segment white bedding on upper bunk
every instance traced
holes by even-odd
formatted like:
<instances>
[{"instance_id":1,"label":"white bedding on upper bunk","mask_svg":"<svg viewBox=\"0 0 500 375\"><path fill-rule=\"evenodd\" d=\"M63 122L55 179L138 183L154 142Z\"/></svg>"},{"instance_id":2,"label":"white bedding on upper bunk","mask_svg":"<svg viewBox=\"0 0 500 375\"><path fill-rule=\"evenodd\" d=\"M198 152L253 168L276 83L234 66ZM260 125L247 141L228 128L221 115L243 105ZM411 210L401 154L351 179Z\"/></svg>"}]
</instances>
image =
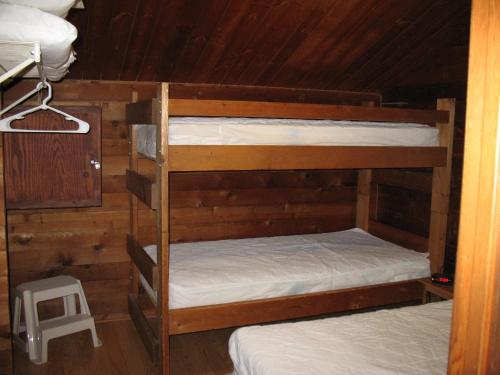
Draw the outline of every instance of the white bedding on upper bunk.
<instances>
[{"instance_id":1,"label":"white bedding on upper bunk","mask_svg":"<svg viewBox=\"0 0 500 375\"><path fill-rule=\"evenodd\" d=\"M174 145L300 145L323 146L331 145L346 146L399 146L430 147L438 145L438 132L436 128L421 124L348 121L242 118L201 117L171 117L169 121L169 144ZM151 159L156 157L156 127L149 125L138 125L137 136L137 150Z\"/></svg>"},{"instance_id":2,"label":"white bedding on upper bunk","mask_svg":"<svg viewBox=\"0 0 500 375\"><path fill-rule=\"evenodd\" d=\"M229 352L235 368L234 375L343 375L347 374L384 375L398 374L415 375L446 374L452 305L452 300L430 304L310 321L240 328L233 333L229 342Z\"/></svg>"},{"instance_id":3,"label":"white bedding on upper bunk","mask_svg":"<svg viewBox=\"0 0 500 375\"><path fill-rule=\"evenodd\" d=\"M42 61L45 74L49 80L57 81L64 77L68 72L69 67L75 59L75 54L72 47L72 43L77 37L77 28L64 19L31 6L27 6L5 3L0 0L0 43L5 42L11 43L36 42L40 43ZM3 52L0 56L0 64L7 70L12 68L29 56L24 57L21 61L16 61L17 55L12 61L12 57L7 55ZM24 72L21 76L28 77L38 77L38 69L34 67ZM41 8L50 7L50 4L40 5ZM30 3L24 0L19 3Z\"/></svg>"},{"instance_id":4,"label":"white bedding on upper bunk","mask_svg":"<svg viewBox=\"0 0 500 375\"><path fill-rule=\"evenodd\" d=\"M428 253L419 253L380 239L358 228L344 231L328 233L271 237L175 244L170 246L169 301L170 308L179 308L302 294L407 280L430 276ZM156 263L156 245L151 245L145 249ZM155 295L145 280L141 278L144 286L150 296L154 299Z\"/></svg>"}]
</instances>

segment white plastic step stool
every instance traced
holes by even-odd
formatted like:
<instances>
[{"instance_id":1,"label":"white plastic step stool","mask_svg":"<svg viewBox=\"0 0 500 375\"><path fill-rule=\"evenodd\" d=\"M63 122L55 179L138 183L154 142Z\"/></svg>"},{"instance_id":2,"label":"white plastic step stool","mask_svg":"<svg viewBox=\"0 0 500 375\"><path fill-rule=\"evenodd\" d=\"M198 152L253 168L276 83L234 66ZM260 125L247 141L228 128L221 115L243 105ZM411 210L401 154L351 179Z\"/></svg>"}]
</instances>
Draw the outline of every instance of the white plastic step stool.
<instances>
[{"instance_id":1,"label":"white plastic step stool","mask_svg":"<svg viewBox=\"0 0 500 375\"><path fill-rule=\"evenodd\" d=\"M59 276L20 284L16 289L16 294L13 327L14 343L24 351L29 353L29 359L35 363L40 364L47 362L47 342L54 338L89 329L91 333L94 347L102 345L96 334L94 319L91 315L80 281L72 276ZM64 306L64 315L47 320L39 321L37 308L37 304L42 301L50 300L56 298L63 298ZM80 313L77 313L75 295L78 295L80 304ZM24 310L25 325L21 325L21 310ZM26 341L20 337L20 333L26 331Z\"/></svg>"}]
</instances>

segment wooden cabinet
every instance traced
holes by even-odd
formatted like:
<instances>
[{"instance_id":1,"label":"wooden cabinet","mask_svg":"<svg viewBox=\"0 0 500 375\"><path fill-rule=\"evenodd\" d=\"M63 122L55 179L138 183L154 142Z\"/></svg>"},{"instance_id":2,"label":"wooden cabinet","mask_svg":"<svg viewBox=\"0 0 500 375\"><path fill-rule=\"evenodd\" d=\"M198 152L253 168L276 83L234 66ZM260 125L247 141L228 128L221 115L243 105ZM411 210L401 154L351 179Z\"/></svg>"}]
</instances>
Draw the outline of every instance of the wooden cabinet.
<instances>
[{"instance_id":1,"label":"wooden cabinet","mask_svg":"<svg viewBox=\"0 0 500 375\"><path fill-rule=\"evenodd\" d=\"M66 112L90 123L90 132L86 134L26 133L4 133L5 186L6 194L6 208L14 209L101 206L101 109L96 107L59 107ZM32 129L67 129L76 128L76 123L66 120L61 116L49 111L39 111L29 115L23 120L14 122L13 126Z\"/></svg>"}]
</instances>

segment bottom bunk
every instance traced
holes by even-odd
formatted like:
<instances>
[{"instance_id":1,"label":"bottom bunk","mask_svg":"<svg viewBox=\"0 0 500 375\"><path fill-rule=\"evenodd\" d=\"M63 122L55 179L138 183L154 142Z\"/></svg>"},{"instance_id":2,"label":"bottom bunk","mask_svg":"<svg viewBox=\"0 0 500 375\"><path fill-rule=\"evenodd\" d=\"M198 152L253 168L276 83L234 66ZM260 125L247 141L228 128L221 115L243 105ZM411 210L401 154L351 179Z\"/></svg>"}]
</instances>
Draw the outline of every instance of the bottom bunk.
<instances>
[{"instance_id":1,"label":"bottom bunk","mask_svg":"<svg viewBox=\"0 0 500 375\"><path fill-rule=\"evenodd\" d=\"M416 252L383 240L357 228L339 232L176 244L170 246L169 294L169 334L178 334L294 318L416 300L421 297L421 287L416 280L430 275L428 254ZM143 273L140 278L143 288L156 304L156 286L151 286L149 280L157 280L156 246L142 247L130 237L129 251L133 260L140 260L138 267Z\"/></svg>"},{"instance_id":2,"label":"bottom bunk","mask_svg":"<svg viewBox=\"0 0 500 375\"><path fill-rule=\"evenodd\" d=\"M452 305L452 300L430 304L311 321L240 328L234 332L229 341L229 352L235 368L234 375L244 375L257 374L261 375L354 374L446 374Z\"/></svg>"}]
</instances>

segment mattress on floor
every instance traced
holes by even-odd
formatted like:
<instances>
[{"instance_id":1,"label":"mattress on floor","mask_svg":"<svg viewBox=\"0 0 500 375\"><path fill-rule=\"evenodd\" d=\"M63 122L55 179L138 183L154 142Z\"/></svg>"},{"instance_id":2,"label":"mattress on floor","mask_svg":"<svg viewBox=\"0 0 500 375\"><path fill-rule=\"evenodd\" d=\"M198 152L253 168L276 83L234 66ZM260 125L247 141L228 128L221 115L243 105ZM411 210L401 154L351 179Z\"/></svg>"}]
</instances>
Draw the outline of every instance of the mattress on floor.
<instances>
[{"instance_id":1,"label":"mattress on floor","mask_svg":"<svg viewBox=\"0 0 500 375\"><path fill-rule=\"evenodd\" d=\"M294 295L408 280L430 276L428 253L419 253L377 238L360 229L356 228L344 231L316 234L270 237L177 244L170 245L169 304L171 308L181 308ZM146 249L152 259L156 262L156 246L150 245ZM142 278L143 284L151 296L155 298L154 292L148 287L146 280Z\"/></svg>"},{"instance_id":2,"label":"mattress on floor","mask_svg":"<svg viewBox=\"0 0 500 375\"><path fill-rule=\"evenodd\" d=\"M234 375L343 375L347 374L384 375L398 374L417 375L446 374L451 319L452 301L446 301L429 304L319 320L240 328L233 333L229 341L229 352L235 368Z\"/></svg>"},{"instance_id":3,"label":"mattress on floor","mask_svg":"<svg viewBox=\"0 0 500 375\"><path fill-rule=\"evenodd\" d=\"M421 124L348 121L243 118L204 117L171 117L169 121L169 144L174 145L299 145L322 146L414 146L429 147L438 146L438 132L436 128ZM137 151L151 158L155 158L156 150L156 127L151 125L137 125Z\"/></svg>"}]
</instances>

